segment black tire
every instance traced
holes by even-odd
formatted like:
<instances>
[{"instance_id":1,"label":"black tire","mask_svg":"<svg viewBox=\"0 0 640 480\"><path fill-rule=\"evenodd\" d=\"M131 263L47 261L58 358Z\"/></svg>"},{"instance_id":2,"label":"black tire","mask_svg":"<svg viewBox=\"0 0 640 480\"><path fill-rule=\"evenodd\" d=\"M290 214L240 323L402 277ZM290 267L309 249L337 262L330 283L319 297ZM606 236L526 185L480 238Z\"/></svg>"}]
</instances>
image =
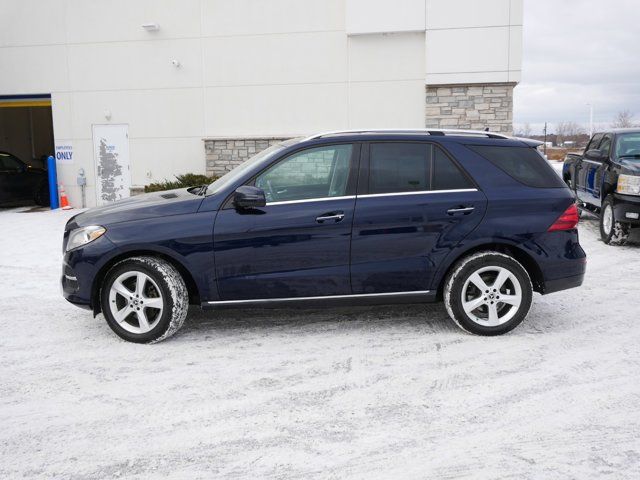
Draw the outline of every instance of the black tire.
<instances>
[{"instance_id":1,"label":"black tire","mask_svg":"<svg viewBox=\"0 0 640 480\"><path fill-rule=\"evenodd\" d=\"M614 200L612 195L608 195L603 202L600 214L600 222L599 222L601 238L605 244L616 246L622 246L627 242L631 229L629 224L618 221L615 217Z\"/></svg>"},{"instance_id":2,"label":"black tire","mask_svg":"<svg viewBox=\"0 0 640 480\"><path fill-rule=\"evenodd\" d=\"M161 341L171 336L181 328L187 315L189 300L188 291L184 281L178 271L166 261L153 257L140 256L124 260L113 266L106 276L100 291L100 298L102 311L109 326L116 334L125 340L137 343L153 343ZM129 298L122 294L121 289L116 292L116 280L118 288L125 286ZM119 322L114 316L123 311ZM143 278L142 286L138 288L139 278ZM140 311L146 324L141 322ZM148 306L144 306L145 299Z\"/></svg>"},{"instance_id":3,"label":"black tire","mask_svg":"<svg viewBox=\"0 0 640 480\"><path fill-rule=\"evenodd\" d=\"M533 289L529 274L521 264L511 256L493 251L482 251L464 258L455 264L445 281L444 294L444 301L448 314L458 326L469 333L486 336L500 335L509 332L520 324L528 314L532 301ZM482 283L488 289L483 292L476 286L474 274L478 274ZM478 302L478 307L466 312L463 303L463 291L468 306ZM500 286L494 284L499 280L499 275L503 275L505 279ZM490 309L496 316L492 319ZM500 301L509 298L509 303Z\"/></svg>"},{"instance_id":4,"label":"black tire","mask_svg":"<svg viewBox=\"0 0 640 480\"><path fill-rule=\"evenodd\" d=\"M48 182L43 181L39 186L34 195L33 199L36 204L40 206L49 206L50 202Z\"/></svg>"}]
</instances>

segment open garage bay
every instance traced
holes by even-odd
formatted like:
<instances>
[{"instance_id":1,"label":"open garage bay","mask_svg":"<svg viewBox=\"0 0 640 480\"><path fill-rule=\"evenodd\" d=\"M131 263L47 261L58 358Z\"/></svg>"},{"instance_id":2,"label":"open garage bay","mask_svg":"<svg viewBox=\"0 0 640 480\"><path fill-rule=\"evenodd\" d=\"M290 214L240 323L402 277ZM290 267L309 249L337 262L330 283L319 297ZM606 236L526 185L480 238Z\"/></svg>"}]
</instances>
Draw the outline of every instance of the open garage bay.
<instances>
[{"instance_id":1,"label":"open garage bay","mask_svg":"<svg viewBox=\"0 0 640 480\"><path fill-rule=\"evenodd\" d=\"M504 337L484 338L467 335L452 324L442 306L400 306L330 310L229 311L204 313L195 308L180 333L166 342L149 346L126 343L114 335L103 320L64 302L59 291L62 229L72 212L27 212L13 209L0 211L0 478L8 478L244 478L640 478L640 237L624 248L607 247L598 239L597 222L586 218L580 226L581 240L588 255L588 273L583 287L542 297L536 294L531 313L522 326Z\"/></svg>"}]
</instances>

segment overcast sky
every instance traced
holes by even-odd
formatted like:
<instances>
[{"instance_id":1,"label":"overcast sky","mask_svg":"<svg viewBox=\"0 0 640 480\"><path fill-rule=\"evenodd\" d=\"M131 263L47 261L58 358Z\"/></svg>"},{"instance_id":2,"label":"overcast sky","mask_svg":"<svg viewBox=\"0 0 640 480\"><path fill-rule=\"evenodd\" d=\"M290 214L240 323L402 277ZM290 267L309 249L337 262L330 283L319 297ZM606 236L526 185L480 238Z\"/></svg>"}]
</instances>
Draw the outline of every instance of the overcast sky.
<instances>
[{"instance_id":1,"label":"overcast sky","mask_svg":"<svg viewBox=\"0 0 640 480\"><path fill-rule=\"evenodd\" d=\"M588 102L594 105L594 124L601 127L608 127L617 112L627 109L634 114L633 121L640 123L640 0L524 0L524 36L522 81L514 90L514 128L516 132L525 123L530 123L533 133L540 132L545 121L549 122L549 131L553 133L553 125L561 121L575 121L588 130L589 116Z\"/></svg>"}]
</instances>

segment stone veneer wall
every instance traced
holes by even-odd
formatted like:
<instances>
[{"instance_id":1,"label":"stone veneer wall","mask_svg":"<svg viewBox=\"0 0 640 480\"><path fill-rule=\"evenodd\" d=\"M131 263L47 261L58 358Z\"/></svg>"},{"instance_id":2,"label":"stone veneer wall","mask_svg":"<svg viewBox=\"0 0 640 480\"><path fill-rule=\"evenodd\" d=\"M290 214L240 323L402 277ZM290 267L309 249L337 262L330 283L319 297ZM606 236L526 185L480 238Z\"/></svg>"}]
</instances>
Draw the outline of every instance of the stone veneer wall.
<instances>
[{"instance_id":1,"label":"stone veneer wall","mask_svg":"<svg viewBox=\"0 0 640 480\"><path fill-rule=\"evenodd\" d=\"M205 139L206 169L206 174L209 175L221 176L249 158L272 145L279 143L288 138L265 137L263 138L221 138Z\"/></svg>"},{"instance_id":2,"label":"stone veneer wall","mask_svg":"<svg viewBox=\"0 0 640 480\"><path fill-rule=\"evenodd\" d=\"M427 85L426 90L426 101L425 124L426 128L454 128L484 130L487 126L490 131L511 134L513 130L513 82L503 84L469 85Z\"/></svg>"}]
</instances>

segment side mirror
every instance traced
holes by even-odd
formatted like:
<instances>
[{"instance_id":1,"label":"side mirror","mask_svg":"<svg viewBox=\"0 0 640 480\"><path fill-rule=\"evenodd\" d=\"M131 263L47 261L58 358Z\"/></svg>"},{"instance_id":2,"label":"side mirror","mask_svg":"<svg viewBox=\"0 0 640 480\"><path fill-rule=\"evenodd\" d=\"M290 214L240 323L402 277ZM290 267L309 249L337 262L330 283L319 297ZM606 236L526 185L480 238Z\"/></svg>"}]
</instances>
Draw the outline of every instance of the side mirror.
<instances>
[{"instance_id":1,"label":"side mirror","mask_svg":"<svg viewBox=\"0 0 640 480\"><path fill-rule=\"evenodd\" d=\"M251 208L264 207L266 203L265 191L257 187L244 185L236 189L234 194L233 203L237 208Z\"/></svg>"},{"instance_id":2,"label":"side mirror","mask_svg":"<svg viewBox=\"0 0 640 480\"><path fill-rule=\"evenodd\" d=\"M585 158L586 157L590 159L598 161L602 161L605 160L605 156L600 150L596 149L590 149L592 150L588 150L585 154Z\"/></svg>"}]
</instances>

